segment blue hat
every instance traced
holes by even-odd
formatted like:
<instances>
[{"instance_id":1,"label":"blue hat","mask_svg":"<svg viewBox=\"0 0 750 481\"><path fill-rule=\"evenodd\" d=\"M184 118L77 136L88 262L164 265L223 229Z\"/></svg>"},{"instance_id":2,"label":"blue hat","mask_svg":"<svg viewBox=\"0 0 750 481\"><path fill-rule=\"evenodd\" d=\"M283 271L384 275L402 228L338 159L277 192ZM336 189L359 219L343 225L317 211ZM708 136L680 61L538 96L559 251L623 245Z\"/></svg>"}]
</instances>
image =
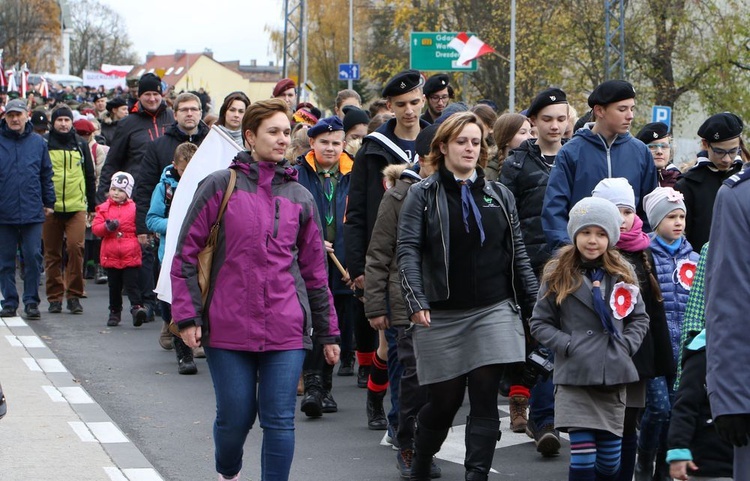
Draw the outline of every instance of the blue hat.
<instances>
[{"instance_id":1,"label":"blue hat","mask_svg":"<svg viewBox=\"0 0 750 481\"><path fill-rule=\"evenodd\" d=\"M307 134L309 138L314 138L323 133L329 132L340 131L344 131L344 127L342 122L340 118L336 116L330 116L332 117L327 117L320 120L312 127L308 129Z\"/></svg>"}]
</instances>

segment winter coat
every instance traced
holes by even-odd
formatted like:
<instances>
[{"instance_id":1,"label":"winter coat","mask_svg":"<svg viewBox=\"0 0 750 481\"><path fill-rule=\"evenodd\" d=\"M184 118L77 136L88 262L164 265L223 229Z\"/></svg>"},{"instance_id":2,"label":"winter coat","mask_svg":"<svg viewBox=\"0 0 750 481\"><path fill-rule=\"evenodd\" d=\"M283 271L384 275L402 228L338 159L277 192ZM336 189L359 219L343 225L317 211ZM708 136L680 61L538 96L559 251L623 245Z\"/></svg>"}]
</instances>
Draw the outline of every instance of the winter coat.
<instances>
[{"instance_id":1,"label":"winter coat","mask_svg":"<svg viewBox=\"0 0 750 481\"><path fill-rule=\"evenodd\" d=\"M666 167L657 171L658 177L658 182L660 187L674 187L677 181L681 174L680 170L673 164L668 164Z\"/></svg>"},{"instance_id":2,"label":"winter coat","mask_svg":"<svg viewBox=\"0 0 750 481\"><path fill-rule=\"evenodd\" d=\"M398 221L403 203L412 185L421 180L420 175L405 165L389 165L384 171L385 183L391 186L386 191L381 202L366 257L364 310L367 319L389 315L391 326L408 326L410 322L401 290L401 285L396 252L398 232Z\"/></svg>"},{"instance_id":3,"label":"winter coat","mask_svg":"<svg viewBox=\"0 0 750 481\"><path fill-rule=\"evenodd\" d=\"M201 121L198 126L198 132L192 135L186 134L179 129L176 122L167 129L163 136L150 143L147 148L136 174L134 175L135 185L133 196L137 209L137 226L138 234L146 234L150 232L146 225L146 217L150 207L153 192L156 186L160 181L163 172L166 167L172 164L177 146L185 142L190 142L199 147L210 130L207 125Z\"/></svg>"},{"instance_id":4,"label":"winter coat","mask_svg":"<svg viewBox=\"0 0 750 481\"><path fill-rule=\"evenodd\" d=\"M695 251L700 252L704 244L708 242L713 215L713 209L717 193L724 180L740 171L743 165L739 162L734 163L727 171L717 171L708 158L698 158L696 165L681 175L674 188L683 194L687 212L685 230L685 235Z\"/></svg>"},{"instance_id":5,"label":"winter coat","mask_svg":"<svg viewBox=\"0 0 750 481\"><path fill-rule=\"evenodd\" d=\"M118 123L119 125L119 120L113 120L109 112L106 112L100 116L99 119L101 127L101 134L106 141L106 146L111 146L114 139L115 134Z\"/></svg>"},{"instance_id":6,"label":"winter coat","mask_svg":"<svg viewBox=\"0 0 750 481\"><path fill-rule=\"evenodd\" d=\"M545 163L535 139L531 139L524 142L505 159L500 175L499 181L509 189L515 198L524 243L535 273L540 276L545 263L549 260L551 254L542 225L542 210L546 188L549 178L550 167Z\"/></svg>"},{"instance_id":7,"label":"winter coat","mask_svg":"<svg viewBox=\"0 0 750 481\"><path fill-rule=\"evenodd\" d=\"M102 238L100 256L100 262L103 267L107 268L122 269L130 267L140 267L142 263L142 257L141 248L136 235L135 224L135 203L129 198L125 203L120 204L108 198L105 202L96 207L96 214L92 223L92 231L94 235ZM119 225L117 231L111 232L106 229L106 220L119 220Z\"/></svg>"},{"instance_id":8,"label":"winter coat","mask_svg":"<svg viewBox=\"0 0 750 481\"><path fill-rule=\"evenodd\" d=\"M346 201L348 195L353 159L344 151L340 157L336 176L337 182L334 193L335 211L336 216L335 221L336 236L333 245L335 255L341 264L346 268L346 256L344 230L344 217L346 210ZM320 223L325 232L325 197L322 185L316 171L313 151L309 151L306 155L299 157L294 168L298 171L298 182L310 191L315 201ZM352 295L352 290L341 280L343 276L328 255L329 286L334 295L345 294Z\"/></svg>"},{"instance_id":9,"label":"winter coat","mask_svg":"<svg viewBox=\"0 0 750 481\"><path fill-rule=\"evenodd\" d=\"M149 231L160 235L160 239L158 251L158 257L160 262L163 260L166 242L167 227L169 212L174 194L179 181L175 176L176 172L172 165L169 165L163 169L160 180L153 192L149 210L146 219L146 224Z\"/></svg>"},{"instance_id":10,"label":"winter coat","mask_svg":"<svg viewBox=\"0 0 750 481\"><path fill-rule=\"evenodd\" d=\"M659 283L664 302L664 307L673 357L676 362L679 355L682 329L685 309L687 304L692 283L699 256L692 248L687 239L683 238L680 246L675 255L670 254L664 246L653 236L651 242L651 250L653 254L655 273Z\"/></svg>"},{"instance_id":11,"label":"winter coat","mask_svg":"<svg viewBox=\"0 0 750 481\"><path fill-rule=\"evenodd\" d=\"M53 130L49 132L47 144L54 174L53 179L55 187L56 201L54 209L56 213L73 213L83 211L94 212L96 207L95 198L96 184L96 175L90 149L86 141L77 135L73 129L67 133L60 133Z\"/></svg>"},{"instance_id":12,"label":"winter coat","mask_svg":"<svg viewBox=\"0 0 750 481\"><path fill-rule=\"evenodd\" d=\"M350 277L354 279L364 274L367 250L381 200L385 190L383 183L383 171L387 165L404 164L412 161L395 142L396 119L392 119L364 138L362 145L357 153L352 171L345 224L345 232L348 266ZM420 127L423 129L429 126L427 122L420 120Z\"/></svg>"},{"instance_id":13,"label":"winter coat","mask_svg":"<svg viewBox=\"0 0 750 481\"><path fill-rule=\"evenodd\" d=\"M180 329L209 322L210 332L207 344L212 347L253 352L305 349L312 348L311 334L321 345L338 342L339 331L336 314L328 285L326 257L319 219L312 195L296 181L297 171L284 161L278 163L256 162L248 152L240 152L229 167L237 171L236 187L230 198L221 223L210 276L210 287L204 311L197 275L197 255L205 246L211 225L215 222L230 175L227 169L218 171L208 176L197 189L180 232L171 269L172 291L172 316Z\"/></svg>"},{"instance_id":14,"label":"winter coat","mask_svg":"<svg viewBox=\"0 0 750 481\"><path fill-rule=\"evenodd\" d=\"M609 148L602 136L593 133L591 127L595 124L591 123L576 132L572 139L563 146L556 156L555 165L551 170L543 205L542 224L551 252L571 242L567 233L568 212L582 198L590 196L595 186L604 178L625 177L634 189L637 214L643 219L647 229L646 217L642 209L642 198L657 187L657 176L653 158L645 144L628 133L619 135Z\"/></svg>"},{"instance_id":15,"label":"winter coat","mask_svg":"<svg viewBox=\"0 0 750 481\"><path fill-rule=\"evenodd\" d=\"M403 294L409 316L421 310L429 310L431 303L448 300L452 294L449 283L450 229L448 214L448 201L440 171L412 186L402 208L399 223L397 255ZM520 307L524 319L528 318L534 305L538 285L522 240L515 203L512 194L503 185L496 182L484 182L482 189L487 205L479 208L483 216L496 215L509 227L509 235L503 241L506 253L510 258L511 271L506 273L516 306ZM474 263L479 266L483 262L481 257L476 257ZM482 250L478 249L475 255L482 255ZM477 169L483 178L483 173Z\"/></svg>"},{"instance_id":16,"label":"winter coat","mask_svg":"<svg viewBox=\"0 0 750 481\"><path fill-rule=\"evenodd\" d=\"M110 187L111 177L115 172L122 171L128 172L137 179L138 168L145 153L150 143L162 136L174 121L173 111L163 101L154 113L143 110L141 103L137 102L131 110L130 114L118 122L107 158L102 168L97 194L97 201L103 202L106 197Z\"/></svg>"},{"instance_id":17,"label":"winter coat","mask_svg":"<svg viewBox=\"0 0 750 481\"><path fill-rule=\"evenodd\" d=\"M543 345L556 352L553 378L554 384L584 386L616 385L632 383L639 380L639 375L632 359L648 329L648 317L642 297L638 293L632 312L623 319L611 318L613 324L620 334L619 340L602 328L602 320L594 309L591 283L585 276L579 288L557 305L554 292L548 294L548 284L542 283L530 322L531 335ZM604 302L609 309L613 288L620 279L605 274L606 285Z\"/></svg>"},{"instance_id":18,"label":"winter coat","mask_svg":"<svg viewBox=\"0 0 750 481\"><path fill-rule=\"evenodd\" d=\"M34 133L32 125L29 121L21 133L11 130L4 119L0 121L0 224L18 225L22 224L41 223L45 221L44 208L54 208L56 200L53 178L53 171L46 143L42 137Z\"/></svg>"}]
</instances>

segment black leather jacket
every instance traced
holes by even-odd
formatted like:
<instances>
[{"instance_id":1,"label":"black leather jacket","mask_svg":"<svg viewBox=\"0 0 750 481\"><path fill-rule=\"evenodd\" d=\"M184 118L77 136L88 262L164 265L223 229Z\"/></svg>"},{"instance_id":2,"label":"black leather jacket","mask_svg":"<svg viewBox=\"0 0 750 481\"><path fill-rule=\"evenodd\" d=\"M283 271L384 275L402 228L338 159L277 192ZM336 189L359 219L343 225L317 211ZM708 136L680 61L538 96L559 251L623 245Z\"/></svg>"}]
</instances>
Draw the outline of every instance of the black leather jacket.
<instances>
[{"instance_id":1,"label":"black leather jacket","mask_svg":"<svg viewBox=\"0 0 750 481\"><path fill-rule=\"evenodd\" d=\"M448 283L450 239L448 220L448 202L437 173L412 186L402 208L399 220L399 231L397 253L403 295L409 315L419 311L430 309L430 302L446 300L450 297L450 287ZM510 273L516 305L520 307L524 320L530 317L537 296L538 284L523 242L514 197L507 188L496 182L485 181L484 194L495 199L503 208L494 210L504 216L513 233L507 240L507 247L512 254L513 269ZM424 249L424 245L430 245L431 249Z\"/></svg>"}]
</instances>

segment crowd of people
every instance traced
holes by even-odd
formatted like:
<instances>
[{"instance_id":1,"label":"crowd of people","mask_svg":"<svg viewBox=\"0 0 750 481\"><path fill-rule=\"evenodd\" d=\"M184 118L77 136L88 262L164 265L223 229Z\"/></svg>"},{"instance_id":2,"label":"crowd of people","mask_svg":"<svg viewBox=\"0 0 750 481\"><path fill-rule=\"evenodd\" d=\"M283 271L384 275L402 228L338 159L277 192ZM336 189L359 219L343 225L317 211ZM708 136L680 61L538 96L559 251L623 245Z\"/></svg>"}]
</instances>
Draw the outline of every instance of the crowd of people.
<instances>
[{"instance_id":1,"label":"crowd of people","mask_svg":"<svg viewBox=\"0 0 750 481\"><path fill-rule=\"evenodd\" d=\"M742 313L744 286L750 285L743 247L750 235L746 203L749 153L742 138L743 120L728 111L709 116L697 132L701 147L694 162L677 168L669 125L651 122L632 135L636 95L632 84L618 79L599 84L588 97L588 111L579 117L561 88L542 89L524 111L500 113L493 101L457 102L448 75L406 70L395 75L383 86L382 97L365 106L356 90L340 90L329 115L309 102L298 103L294 80L280 79L267 99L249 99L242 91L228 94L213 120L206 92L168 93L157 75L145 74L125 93L69 89L50 99L9 99L0 91L0 288L3 296L1 317L14 317L21 306L28 321L41 319L39 287L43 271L49 314L84 313L85 278L109 285L108 327L121 325L124 290L134 327L161 317L160 347L175 351L179 374L197 374L196 356L206 356L216 396L215 461L219 479L240 479L243 444L257 416L263 431L262 480L288 480L293 457L295 409L314 419L337 411L332 376L352 377L367 392L363 405L369 429L383 431L395 449L399 477L419 481L442 476L435 459L467 394L465 480L488 480L501 430L498 395L508 397L510 430L530 436L542 457L559 456L561 430L570 435L570 481L750 480L750 396L746 371L748 331ZM240 151L228 167L209 175L198 186L179 231L167 230L170 207L181 177L214 124ZM157 301L154 290L167 236L178 239L170 273L172 301ZM212 263L207 270L202 254L214 232L218 234ZM18 263L24 285L21 300L15 282Z\"/></svg>"}]
</instances>

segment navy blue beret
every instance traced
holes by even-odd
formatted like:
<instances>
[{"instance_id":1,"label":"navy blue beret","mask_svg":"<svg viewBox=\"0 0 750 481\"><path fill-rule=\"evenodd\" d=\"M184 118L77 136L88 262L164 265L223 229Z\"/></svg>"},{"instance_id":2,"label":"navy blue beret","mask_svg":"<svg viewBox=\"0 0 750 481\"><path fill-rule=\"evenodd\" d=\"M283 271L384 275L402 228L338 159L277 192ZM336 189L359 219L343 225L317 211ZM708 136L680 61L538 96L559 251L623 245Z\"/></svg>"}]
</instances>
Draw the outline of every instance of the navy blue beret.
<instances>
[{"instance_id":1,"label":"navy blue beret","mask_svg":"<svg viewBox=\"0 0 750 481\"><path fill-rule=\"evenodd\" d=\"M328 132L340 131L344 130L343 124L340 118L336 116L330 116L332 117L327 117L320 120L312 127L308 129L307 134L309 138L314 138L321 134Z\"/></svg>"}]
</instances>

